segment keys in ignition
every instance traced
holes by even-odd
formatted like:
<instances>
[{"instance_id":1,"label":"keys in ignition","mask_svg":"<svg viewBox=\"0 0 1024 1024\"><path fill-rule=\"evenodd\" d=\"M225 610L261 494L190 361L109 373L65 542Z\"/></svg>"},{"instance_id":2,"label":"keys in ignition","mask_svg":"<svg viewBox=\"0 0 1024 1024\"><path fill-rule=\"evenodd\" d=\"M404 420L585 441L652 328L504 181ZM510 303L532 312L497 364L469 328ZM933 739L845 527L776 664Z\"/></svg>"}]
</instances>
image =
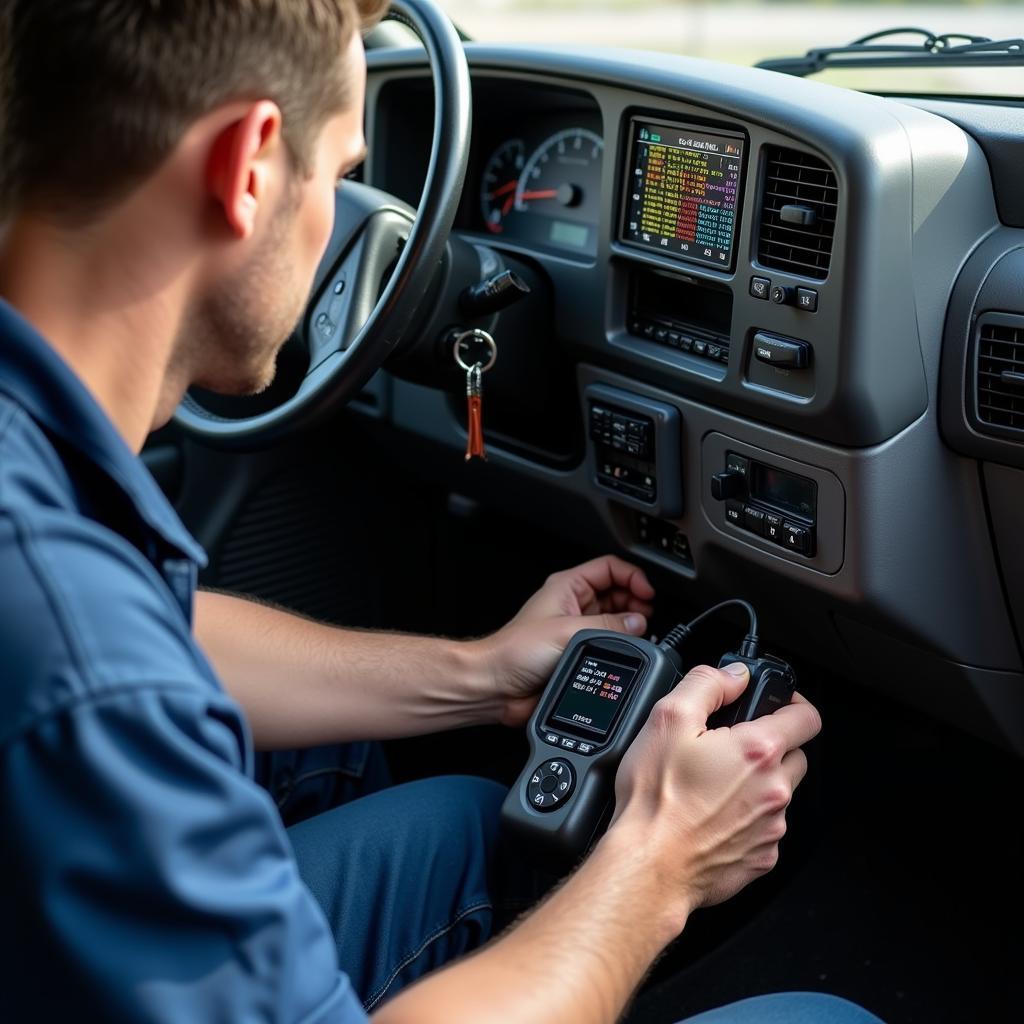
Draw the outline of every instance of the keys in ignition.
<instances>
[{"instance_id":1,"label":"keys in ignition","mask_svg":"<svg viewBox=\"0 0 1024 1024\"><path fill-rule=\"evenodd\" d=\"M482 427L482 375L494 366L497 356L497 344L489 333L480 329L473 329L455 336L453 347L456 364L466 372L466 387L468 418L466 461L476 458L486 459Z\"/></svg>"}]
</instances>

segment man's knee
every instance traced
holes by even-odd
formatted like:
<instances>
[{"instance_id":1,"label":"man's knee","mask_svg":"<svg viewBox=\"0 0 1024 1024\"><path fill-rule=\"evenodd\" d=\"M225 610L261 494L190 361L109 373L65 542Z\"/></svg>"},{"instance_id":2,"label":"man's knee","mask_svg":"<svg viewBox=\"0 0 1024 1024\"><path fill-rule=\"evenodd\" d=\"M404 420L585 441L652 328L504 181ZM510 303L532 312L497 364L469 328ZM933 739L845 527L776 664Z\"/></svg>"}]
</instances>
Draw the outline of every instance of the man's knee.
<instances>
[{"instance_id":1,"label":"man's knee","mask_svg":"<svg viewBox=\"0 0 1024 1024\"><path fill-rule=\"evenodd\" d=\"M783 992L744 1000L688 1018L681 1024L883 1024L877 1017L853 1003L841 998L823 993L805 992Z\"/></svg>"},{"instance_id":2,"label":"man's knee","mask_svg":"<svg viewBox=\"0 0 1024 1024\"><path fill-rule=\"evenodd\" d=\"M408 815L408 820L417 822L417 834L424 840L423 830L434 834L439 844L475 851L492 851L498 840L501 806L508 790L492 780L469 776L441 776L409 783L391 792L402 794L395 810Z\"/></svg>"}]
</instances>

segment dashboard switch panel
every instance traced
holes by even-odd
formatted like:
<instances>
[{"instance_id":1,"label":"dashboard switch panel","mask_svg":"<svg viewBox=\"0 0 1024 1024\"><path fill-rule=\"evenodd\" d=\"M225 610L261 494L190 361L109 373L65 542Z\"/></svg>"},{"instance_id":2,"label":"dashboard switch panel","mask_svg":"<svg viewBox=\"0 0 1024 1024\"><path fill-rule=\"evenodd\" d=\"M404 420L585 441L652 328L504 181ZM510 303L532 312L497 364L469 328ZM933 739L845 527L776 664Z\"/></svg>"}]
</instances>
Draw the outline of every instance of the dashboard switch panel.
<instances>
[{"instance_id":1,"label":"dashboard switch panel","mask_svg":"<svg viewBox=\"0 0 1024 1024\"><path fill-rule=\"evenodd\" d=\"M627 391L602 385L592 385L586 389L584 397L595 483L599 488L614 493L622 504L670 518L681 515L682 498L679 412L672 406L647 399Z\"/></svg>"},{"instance_id":2,"label":"dashboard switch panel","mask_svg":"<svg viewBox=\"0 0 1024 1024\"><path fill-rule=\"evenodd\" d=\"M693 565L693 556L688 538L673 523L652 517L644 513L637 513L632 533L639 544L684 565L690 569Z\"/></svg>"}]
</instances>

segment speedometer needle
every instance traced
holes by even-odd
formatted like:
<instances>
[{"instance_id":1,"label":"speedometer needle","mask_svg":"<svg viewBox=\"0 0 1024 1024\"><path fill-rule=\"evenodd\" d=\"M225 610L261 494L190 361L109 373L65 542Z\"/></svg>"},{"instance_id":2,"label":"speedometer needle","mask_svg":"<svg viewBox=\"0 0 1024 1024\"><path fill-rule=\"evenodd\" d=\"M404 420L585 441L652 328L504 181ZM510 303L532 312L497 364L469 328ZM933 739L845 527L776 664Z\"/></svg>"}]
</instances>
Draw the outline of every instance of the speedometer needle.
<instances>
[{"instance_id":1,"label":"speedometer needle","mask_svg":"<svg viewBox=\"0 0 1024 1024\"><path fill-rule=\"evenodd\" d=\"M514 191L518 184L517 180L512 180L494 191L490 194L490 198L493 199L497 198L511 191Z\"/></svg>"},{"instance_id":2,"label":"speedometer needle","mask_svg":"<svg viewBox=\"0 0 1024 1024\"><path fill-rule=\"evenodd\" d=\"M521 196L521 200L526 201L536 199L550 199L557 198L558 194L558 189L545 189L547 190L524 191Z\"/></svg>"}]
</instances>

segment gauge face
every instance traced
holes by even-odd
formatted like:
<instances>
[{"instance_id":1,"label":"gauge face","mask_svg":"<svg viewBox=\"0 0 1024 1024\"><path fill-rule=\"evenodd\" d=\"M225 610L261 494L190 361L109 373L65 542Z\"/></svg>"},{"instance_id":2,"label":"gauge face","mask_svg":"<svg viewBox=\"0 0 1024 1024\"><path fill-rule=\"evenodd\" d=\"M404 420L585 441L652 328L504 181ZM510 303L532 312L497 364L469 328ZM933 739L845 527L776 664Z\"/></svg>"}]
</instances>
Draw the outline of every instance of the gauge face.
<instances>
[{"instance_id":1,"label":"gauge face","mask_svg":"<svg viewBox=\"0 0 1024 1024\"><path fill-rule=\"evenodd\" d=\"M503 232L505 218L515 210L517 185L525 163L525 149L522 139L512 139L505 142L492 154L485 167L481 183L481 208L486 228L495 235Z\"/></svg>"},{"instance_id":2,"label":"gauge face","mask_svg":"<svg viewBox=\"0 0 1024 1024\"><path fill-rule=\"evenodd\" d=\"M594 131L577 127L561 131L544 141L530 157L521 174L515 196L515 210L522 214L529 213L533 222L531 233L537 240L565 248L587 251L594 251L599 214L603 141Z\"/></svg>"}]
</instances>

